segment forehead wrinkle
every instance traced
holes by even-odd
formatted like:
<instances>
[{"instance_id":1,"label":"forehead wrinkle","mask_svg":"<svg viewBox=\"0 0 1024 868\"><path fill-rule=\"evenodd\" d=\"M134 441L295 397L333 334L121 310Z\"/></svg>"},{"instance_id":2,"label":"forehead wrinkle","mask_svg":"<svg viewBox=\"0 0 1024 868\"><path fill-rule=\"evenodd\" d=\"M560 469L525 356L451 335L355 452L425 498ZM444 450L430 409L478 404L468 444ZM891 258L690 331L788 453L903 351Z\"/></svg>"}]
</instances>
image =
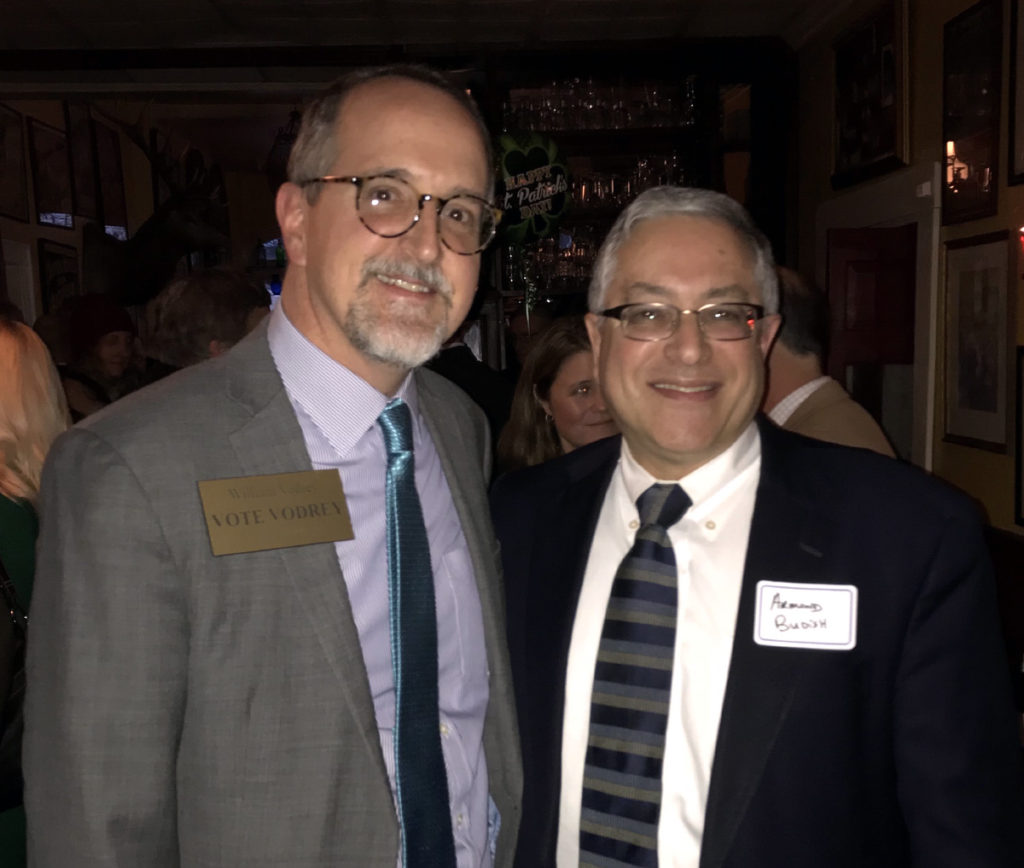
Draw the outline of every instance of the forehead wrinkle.
<instances>
[{"instance_id":1,"label":"forehead wrinkle","mask_svg":"<svg viewBox=\"0 0 1024 868\"><path fill-rule=\"evenodd\" d=\"M673 294L668 288L658 284L654 284L643 281L637 281L632 283L623 289L623 294L627 303L631 303L635 299L640 296L646 296L651 295L660 298L670 298Z\"/></svg>"},{"instance_id":2,"label":"forehead wrinkle","mask_svg":"<svg viewBox=\"0 0 1024 868\"><path fill-rule=\"evenodd\" d=\"M486 197L486 191L483 191L460 185L458 185L450 190L447 196L442 198L452 198L458 196L470 196L481 200L490 204L490 200Z\"/></svg>"},{"instance_id":3,"label":"forehead wrinkle","mask_svg":"<svg viewBox=\"0 0 1024 868\"><path fill-rule=\"evenodd\" d=\"M392 167L378 166L366 170L360 174L360 177L368 178L373 177L396 177L406 181L411 181L411 176L408 170L398 167Z\"/></svg>"},{"instance_id":4,"label":"forehead wrinkle","mask_svg":"<svg viewBox=\"0 0 1024 868\"><path fill-rule=\"evenodd\" d=\"M711 288L704 293L704 298L715 300L740 301L753 303L749 297L751 293L748 288L740 284L735 283L725 286Z\"/></svg>"},{"instance_id":5,"label":"forehead wrinkle","mask_svg":"<svg viewBox=\"0 0 1024 868\"><path fill-rule=\"evenodd\" d=\"M469 195L487 201L486 197L482 192L460 185L455 186L442 195L433 191L426 191L420 190L415 181L413 173L406 169L399 167L378 167L369 169L357 175L365 180L374 177L388 177L401 179L410 185L419 195L428 195L435 199L450 199L457 196Z\"/></svg>"},{"instance_id":6,"label":"forehead wrinkle","mask_svg":"<svg viewBox=\"0 0 1024 868\"><path fill-rule=\"evenodd\" d=\"M624 288L623 293L627 303L635 303L636 299L651 296L661 299L674 300L676 292L664 286L641 281L637 281ZM750 302L750 289L740 284L734 283L728 285L710 288L702 292L698 296L700 300L715 301L737 301Z\"/></svg>"}]
</instances>

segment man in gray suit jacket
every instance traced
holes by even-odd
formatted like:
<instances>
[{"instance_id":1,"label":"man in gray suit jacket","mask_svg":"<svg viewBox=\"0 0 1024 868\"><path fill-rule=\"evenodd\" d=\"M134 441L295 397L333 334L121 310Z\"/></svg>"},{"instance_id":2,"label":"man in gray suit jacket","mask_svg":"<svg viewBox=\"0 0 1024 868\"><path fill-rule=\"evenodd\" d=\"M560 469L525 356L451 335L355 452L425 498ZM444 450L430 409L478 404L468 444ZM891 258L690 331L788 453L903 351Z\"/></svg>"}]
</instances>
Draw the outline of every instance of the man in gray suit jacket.
<instances>
[{"instance_id":1,"label":"man in gray suit jacket","mask_svg":"<svg viewBox=\"0 0 1024 868\"><path fill-rule=\"evenodd\" d=\"M483 494L490 461L486 422L470 400L440 377L417 369L457 327L473 300L481 251L494 234L490 148L480 116L466 95L426 69L362 70L338 82L309 106L275 207L289 258L281 305L257 331L224 356L163 380L73 429L53 450L45 475L26 718L25 763L31 863L37 866L380 866L509 866L519 824L521 770L502 619L497 552ZM416 793L396 791L396 681L392 657L402 629L393 625L385 482L390 466L379 417L396 399L410 407L415 467L436 602L437 728L426 726L444 773ZM398 818L439 808L450 856L425 860L402 845L410 826Z\"/></svg>"}]
</instances>

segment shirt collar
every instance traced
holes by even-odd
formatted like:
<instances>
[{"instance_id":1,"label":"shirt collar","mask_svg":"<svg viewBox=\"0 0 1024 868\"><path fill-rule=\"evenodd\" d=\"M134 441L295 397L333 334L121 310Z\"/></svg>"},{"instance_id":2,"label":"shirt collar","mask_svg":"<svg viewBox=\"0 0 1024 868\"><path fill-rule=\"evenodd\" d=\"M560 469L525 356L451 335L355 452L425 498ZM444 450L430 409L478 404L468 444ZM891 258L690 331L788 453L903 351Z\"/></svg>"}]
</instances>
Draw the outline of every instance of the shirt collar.
<instances>
[{"instance_id":1,"label":"shirt collar","mask_svg":"<svg viewBox=\"0 0 1024 868\"><path fill-rule=\"evenodd\" d=\"M801 404L815 392L831 379L828 375L823 375L808 382L796 389L784 398L774 407L767 414L771 420L781 427L792 415Z\"/></svg>"},{"instance_id":2,"label":"shirt collar","mask_svg":"<svg viewBox=\"0 0 1024 868\"><path fill-rule=\"evenodd\" d=\"M341 457L345 457L365 433L375 425L380 414L391 399L318 348L290 322L281 304L269 315L268 338L271 354L289 397L309 418ZM412 374L406 376L395 395L409 405L414 420L419 420L417 392Z\"/></svg>"},{"instance_id":3,"label":"shirt collar","mask_svg":"<svg viewBox=\"0 0 1024 868\"><path fill-rule=\"evenodd\" d=\"M742 477L760 458L760 438L756 424L753 420L734 442L723 452L681 479L661 480L656 478L643 468L632 454L624 438L620 465L625 488L633 504L649 486L657 482L679 484L691 499L694 509L710 502L713 496L727 488L729 483Z\"/></svg>"}]
</instances>

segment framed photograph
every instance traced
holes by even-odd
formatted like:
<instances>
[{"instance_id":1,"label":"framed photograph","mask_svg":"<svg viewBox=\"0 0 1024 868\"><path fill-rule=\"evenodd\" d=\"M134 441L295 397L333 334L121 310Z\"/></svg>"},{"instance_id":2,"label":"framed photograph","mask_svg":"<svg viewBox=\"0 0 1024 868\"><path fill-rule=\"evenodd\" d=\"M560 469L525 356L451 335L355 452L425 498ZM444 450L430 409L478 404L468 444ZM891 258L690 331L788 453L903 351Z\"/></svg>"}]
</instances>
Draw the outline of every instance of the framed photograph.
<instances>
[{"instance_id":1,"label":"framed photograph","mask_svg":"<svg viewBox=\"0 0 1024 868\"><path fill-rule=\"evenodd\" d=\"M88 104L71 102L66 102L64 107L65 111L65 127L67 131L70 150L72 187L73 213L82 218L95 221L100 220L98 186L99 182L96 153L96 141L91 114Z\"/></svg>"},{"instance_id":2,"label":"framed photograph","mask_svg":"<svg viewBox=\"0 0 1024 868\"><path fill-rule=\"evenodd\" d=\"M1011 185L1024 183L1024 79L1024 14L1024 0L1011 0L1011 20L1010 43L1011 50L1010 69L1009 120L1009 163L1008 181Z\"/></svg>"},{"instance_id":3,"label":"framed photograph","mask_svg":"<svg viewBox=\"0 0 1024 868\"><path fill-rule=\"evenodd\" d=\"M833 46L834 68L834 134L832 185L836 190L906 165L908 160L907 59L907 0L886 0L872 15L838 39Z\"/></svg>"},{"instance_id":4,"label":"framed photograph","mask_svg":"<svg viewBox=\"0 0 1024 868\"><path fill-rule=\"evenodd\" d=\"M13 218L25 222L29 222L29 208L25 151L22 120L22 114L0 104L0 215Z\"/></svg>"},{"instance_id":5,"label":"framed photograph","mask_svg":"<svg viewBox=\"0 0 1024 868\"><path fill-rule=\"evenodd\" d=\"M1019 525L1024 525L1024 347L1018 346L1016 350L1016 456L1015 497L1015 522Z\"/></svg>"},{"instance_id":6,"label":"framed photograph","mask_svg":"<svg viewBox=\"0 0 1024 868\"><path fill-rule=\"evenodd\" d=\"M62 131L29 117L28 123L33 182L38 223L66 228L73 228L71 174L67 134Z\"/></svg>"},{"instance_id":7,"label":"framed photograph","mask_svg":"<svg viewBox=\"0 0 1024 868\"><path fill-rule=\"evenodd\" d=\"M127 213L120 144L120 135L118 131L102 123L97 122L93 124L97 150L97 162L100 187L101 210L105 231L121 240L127 240Z\"/></svg>"},{"instance_id":8,"label":"framed photograph","mask_svg":"<svg viewBox=\"0 0 1024 868\"><path fill-rule=\"evenodd\" d=\"M38 243L40 282L43 312L48 313L58 309L67 299L81 294L81 282L79 274L78 254L76 248L41 238Z\"/></svg>"},{"instance_id":9,"label":"framed photograph","mask_svg":"<svg viewBox=\"0 0 1024 868\"><path fill-rule=\"evenodd\" d=\"M997 213L998 159L1001 83L1001 59L1003 24L1001 0L983 0L944 24L943 36L943 150L945 162L945 176L942 188L942 224L947 225L993 215Z\"/></svg>"},{"instance_id":10,"label":"framed photograph","mask_svg":"<svg viewBox=\"0 0 1024 868\"><path fill-rule=\"evenodd\" d=\"M1010 233L1004 231L946 243L945 303L945 440L999 452L1007 452L1012 415L1010 407L1011 389L1011 349L1015 324L1010 276L1015 274L1015 245L1010 243Z\"/></svg>"}]
</instances>

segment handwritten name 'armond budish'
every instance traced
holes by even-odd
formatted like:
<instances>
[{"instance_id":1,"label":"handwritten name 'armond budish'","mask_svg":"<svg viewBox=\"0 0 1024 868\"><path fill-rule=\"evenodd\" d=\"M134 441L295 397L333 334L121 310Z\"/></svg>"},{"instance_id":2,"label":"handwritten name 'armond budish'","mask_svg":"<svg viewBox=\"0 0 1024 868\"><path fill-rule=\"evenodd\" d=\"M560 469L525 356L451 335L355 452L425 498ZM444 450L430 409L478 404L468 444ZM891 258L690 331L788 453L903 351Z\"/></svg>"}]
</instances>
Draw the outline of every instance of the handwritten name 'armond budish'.
<instances>
[{"instance_id":1,"label":"handwritten name 'armond budish'","mask_svg":"<svg viewBox=\"0 0 1024 868\"><path fill-rule=\"evenodd\" d=\"M770 609L804 609L810 611L817 612L822 610L821 604L814 602L800 602L784 599L781 593L776 592L772 598Z\"/></svg>"}]
</instances>

